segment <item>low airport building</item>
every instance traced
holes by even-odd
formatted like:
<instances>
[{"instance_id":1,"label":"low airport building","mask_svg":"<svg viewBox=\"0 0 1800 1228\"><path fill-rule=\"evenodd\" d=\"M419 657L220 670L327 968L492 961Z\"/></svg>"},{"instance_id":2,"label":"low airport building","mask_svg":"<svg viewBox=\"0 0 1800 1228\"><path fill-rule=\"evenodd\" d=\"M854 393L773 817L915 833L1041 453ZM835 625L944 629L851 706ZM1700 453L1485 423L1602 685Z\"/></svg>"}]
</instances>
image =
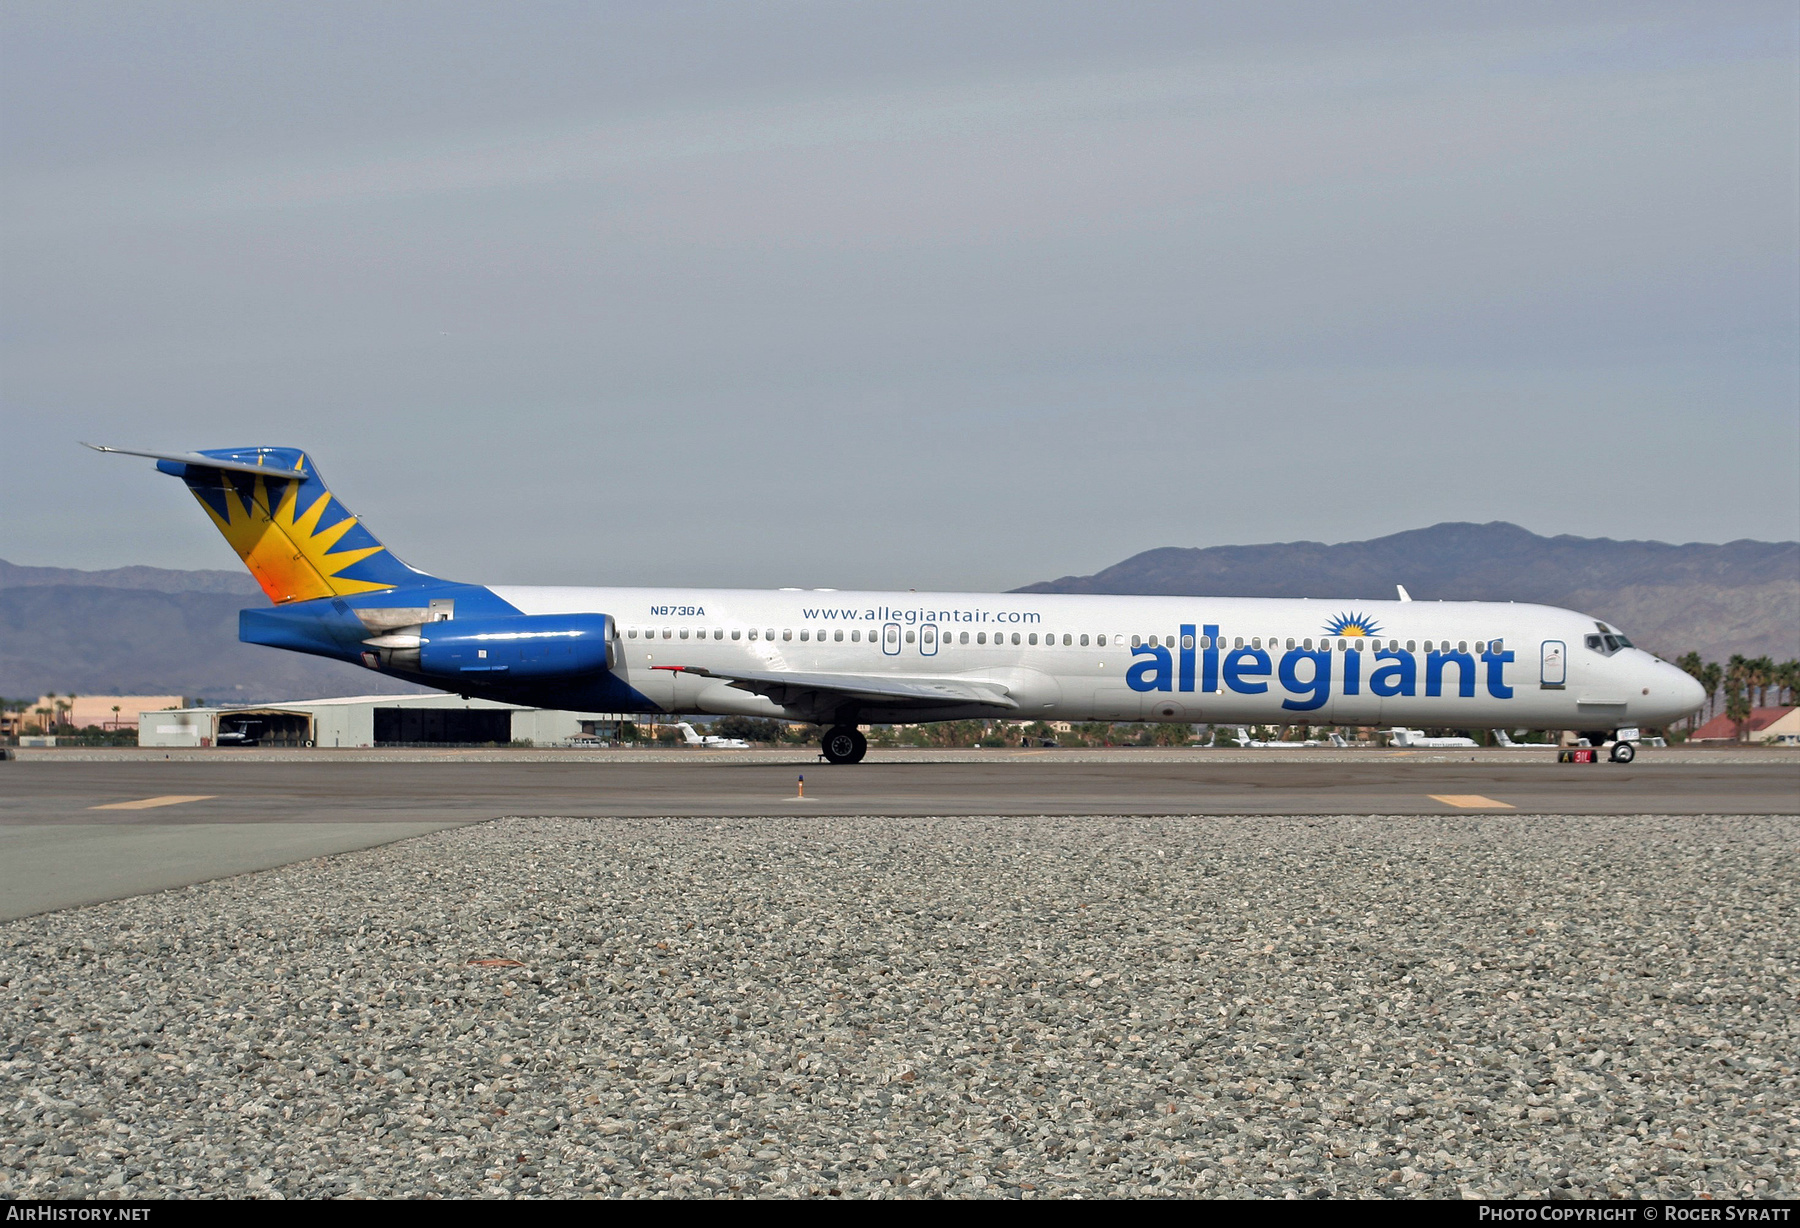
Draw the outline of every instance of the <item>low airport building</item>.
<instances>
[{"instance_id":1,"label":"low airport building","mask_svg":"<svg viewBox=\"0 0 1800 1228\"><path fill-rule=\"evenodd\" d=\"M1722 713L1699 727L1688 740L1692 742L1734 742L1741 741L1787 745L1800 745L1800 706L1753 708L1741 724Z\"/></svg>"},{"instance_id":2,"label":"low airport building","mask_svg":"<svg viewBox=\"0 0 1800 1228\"><path fill-rule=\"evenodd\" d=\"M621 722L652 719L624 713L583 713L526 707L443 694L343 697L279 703L143 711L138 716L139 744L146 747L203 748L241 743L248 737L263 746L368 748L386 746L432 746L525 743L540 746L577 745L610 739Z\"/></svg>"}]
</instances>

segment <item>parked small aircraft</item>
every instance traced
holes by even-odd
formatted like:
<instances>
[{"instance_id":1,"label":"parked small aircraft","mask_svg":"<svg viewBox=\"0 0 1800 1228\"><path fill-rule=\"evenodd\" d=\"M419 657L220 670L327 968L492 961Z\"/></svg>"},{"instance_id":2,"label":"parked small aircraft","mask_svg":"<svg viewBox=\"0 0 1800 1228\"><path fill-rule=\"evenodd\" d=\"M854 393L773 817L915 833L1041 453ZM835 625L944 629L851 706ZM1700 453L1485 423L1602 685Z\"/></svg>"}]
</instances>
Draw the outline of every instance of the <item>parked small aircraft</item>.
<instances>
[{"instance_id":1,"label":"parked small aircraft","mask_svg":"<svg viewBox=\"0 0 1800 1228\"><path fill-rule=\"evenodd\" d=\"M1472 738L1458 736L1436 737L1428 737L1420 730L1401 728L1393 728L1387 731L1392 746L1399 747L1425 749L1474 748L1479 745Z\"/></svg>"},{"instance_id":2,"label":"parked small aircraft","mask_svg":"<svg viewBox=\"0 0 1800 1228\"><path fill-rule=\"evenodd\" d=\"M676 727L682 731L686 745L713 749L750 749L750 744L747 740L710 735L701 735L688 722L679 722Z\"/></svg>"},{"instance_id":3,"label":"parked small aircraft","mask_svg":"<svg viewBox=\"0 0 1800 1228\"><path fill-rule=\"evenodd\" d=\"M1327 741L1314 740L1298 741L1259 741L1251 739L1246 728L1238 725L1235 729L1234 739L1238 748L1271 749L1282 749L1327 746L1340 747L1347 747L1351 744L1339 734L1330 734Z\"/></svg>"}]
</instances>

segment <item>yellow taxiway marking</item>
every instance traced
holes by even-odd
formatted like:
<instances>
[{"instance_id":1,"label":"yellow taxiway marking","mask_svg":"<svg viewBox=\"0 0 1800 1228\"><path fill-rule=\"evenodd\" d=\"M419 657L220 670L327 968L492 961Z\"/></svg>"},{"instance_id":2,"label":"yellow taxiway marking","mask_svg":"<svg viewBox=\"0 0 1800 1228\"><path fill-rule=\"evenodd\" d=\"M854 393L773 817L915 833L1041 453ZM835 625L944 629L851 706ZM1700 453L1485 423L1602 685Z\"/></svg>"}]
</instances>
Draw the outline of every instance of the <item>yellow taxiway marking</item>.
<instances>
[{"instance_id":1,"label":"yellow taxiway marking","mask_svg":"<svg viewBox=\"0 0 1800 1228\"><path fill-rule=\"evenodd\" d=\"M215 795L168 795L94 806L89 810L137 810L155 808L212 799Z\"/></svg>"},{"instance_id":2,"label":"yellow taxiway marking","mask_svg":"<svg viewBox=\"0 0 1800 1228\"><path fill-rule=\"evenodd\" d=\"M1514 809L1513 805L1480 795L1435 795L1428 795L1434 800L1460 808L1483 809Z\"/></svg>"}]
</instances>

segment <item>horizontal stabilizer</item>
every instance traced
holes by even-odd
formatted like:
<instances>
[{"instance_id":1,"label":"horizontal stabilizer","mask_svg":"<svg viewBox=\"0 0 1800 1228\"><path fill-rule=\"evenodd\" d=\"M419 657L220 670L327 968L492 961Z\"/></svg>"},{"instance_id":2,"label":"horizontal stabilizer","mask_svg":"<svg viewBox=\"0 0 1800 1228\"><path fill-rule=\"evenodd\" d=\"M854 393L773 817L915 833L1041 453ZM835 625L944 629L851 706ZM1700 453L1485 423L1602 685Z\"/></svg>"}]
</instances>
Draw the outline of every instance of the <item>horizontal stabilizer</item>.
<instances>
[{"instance_id":1,"label":"horizontal stabilizer","mask_svg":"<svg viewBox=\"0 0 1800 1228\"><path fill-rule=\"evenodd\" d=\"M266 466L221 459L195 452L183 453L161 453L131 450L84 443L86 447L101 453L133 456L174 463L267 477L273 476L307 478L309 473L302 458L296 468L289 470L276 470Z\"/></svg>"}]
</instances>

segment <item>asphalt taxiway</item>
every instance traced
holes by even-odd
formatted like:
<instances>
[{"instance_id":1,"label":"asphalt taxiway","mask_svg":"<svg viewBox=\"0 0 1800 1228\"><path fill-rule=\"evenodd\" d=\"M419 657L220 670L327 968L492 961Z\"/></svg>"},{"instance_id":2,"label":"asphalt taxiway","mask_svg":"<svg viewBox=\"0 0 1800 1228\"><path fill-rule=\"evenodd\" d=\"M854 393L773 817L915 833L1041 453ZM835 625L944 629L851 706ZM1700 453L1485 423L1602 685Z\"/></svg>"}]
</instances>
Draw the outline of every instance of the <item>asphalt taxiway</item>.
<instances>
[{"instance_id":1,"label":"asphalt taxiway","mask_svg":"<svg viewBox=\"0 0 1800 1228\"><path fill-rule=\"evenodd\" d=\"M1129 751L1100 756L996 756L986 761L871 761L850 768L750 760L738 763L673 756L662 762L618 762L600 758L385 762L321 753L275 760L233 758L230 752L165 760L130 755L115 761L48 756L0 764L0 919L178 886L505 816L628 817L882 816L1427 815L1458 814L1691 815L1800 813L1800 759L1782 756L1751 762L1642 759L1630 767L1507 761L1479 755L1437 762L1386 756L1354 760L1253 762L1140 757Z\"/></svg>"}]
</instances>

